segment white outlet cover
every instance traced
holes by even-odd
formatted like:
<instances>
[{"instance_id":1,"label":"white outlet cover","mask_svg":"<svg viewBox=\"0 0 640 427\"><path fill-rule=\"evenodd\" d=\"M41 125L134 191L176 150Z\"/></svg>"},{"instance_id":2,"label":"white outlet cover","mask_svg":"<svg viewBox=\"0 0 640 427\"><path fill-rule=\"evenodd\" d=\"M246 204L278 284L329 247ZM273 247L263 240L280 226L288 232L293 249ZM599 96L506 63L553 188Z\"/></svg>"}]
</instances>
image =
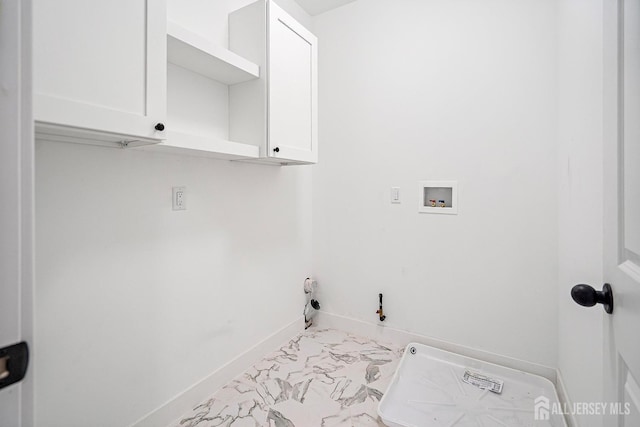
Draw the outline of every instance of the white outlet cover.
<instances>
[{"instance_id":1,"label":"white outlet cover","mask_svg":"<svg viewBox=\"0 0 640 427\"><path fill-rule=\"evenodd\" d=\"M183 187L172 187L172 210L186 210L186 187L182 186Z\"/></svg>"}]
</instances>

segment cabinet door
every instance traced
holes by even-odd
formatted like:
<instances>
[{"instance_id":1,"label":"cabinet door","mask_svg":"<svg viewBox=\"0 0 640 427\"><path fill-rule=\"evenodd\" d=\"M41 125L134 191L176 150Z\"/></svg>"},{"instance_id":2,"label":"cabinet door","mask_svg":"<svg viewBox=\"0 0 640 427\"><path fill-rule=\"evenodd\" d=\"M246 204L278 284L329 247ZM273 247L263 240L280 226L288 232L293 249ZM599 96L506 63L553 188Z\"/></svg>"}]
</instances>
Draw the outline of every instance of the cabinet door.
<instances>
[{"instance_id":1,"label":"cabinet door","mask_svg":"<svg viewBox=\"0 0 640 427\"><path fill-rule=\"evenodd\" d=\"M268 138L267 155L274 158L315 163L317 159L317 38L285 12L272 2L269 3L268 80Z\"/></svg>"},{"instance_id":2,"label":"cabinet door","mask_svg":"<svg viewBox=\"0 0 640 427\"><path fill-rule=\"evenodd\" d=\"M154 125L165 120L166 114L166 0L34 0L34 88L35 96L34 115L37 122L152 139L162 139L163 132L157 132Z\"/></svg>"}]
</instances>

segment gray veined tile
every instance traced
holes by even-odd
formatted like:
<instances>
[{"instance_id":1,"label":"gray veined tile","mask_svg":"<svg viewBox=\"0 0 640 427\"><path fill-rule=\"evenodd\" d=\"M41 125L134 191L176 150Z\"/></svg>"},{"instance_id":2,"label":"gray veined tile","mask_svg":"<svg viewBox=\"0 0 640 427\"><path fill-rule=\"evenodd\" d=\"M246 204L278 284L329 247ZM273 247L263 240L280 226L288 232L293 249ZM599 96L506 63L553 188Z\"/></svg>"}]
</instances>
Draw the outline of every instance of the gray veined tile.
<instances>
[{"instance_id":1,"label":"gray veined tile","mask_svg":"<svg viewBox=\"0 0 640 427\"><path fill-rule=\"evenodd\" d=\"M326 384L335 384L341 377L340 375L336 375L336 373L344 370L344 366L337 365L333 364L326 364L322 365L313 365L313 372L316 376L317 381Z\"/></svg>"},{"instance_id":2,"label":"gray veined tile","mask_svg":"<svg viewBox=\"0 0 640 427\"><path fill-rule=\"evenodd\" d=\"M271 406L289 399L293 388L289 383L283 380L276 378L276 379L264 381L259 383L256 388L256 391L267 405Z\"/></svg>"},{"instance_id":3,"label":"gray veined tile","mask_svg":"<svg viewBox=\"0 0 640 427\"><path fill-rule=\"evenodd\" d=\"M378 390L366 386L362 384L355 383L348 379L342 379L336 386L330 397L339 402L344 406L350 406L358 403L362 403L369 399L379 402L382 397L383 393Z\"/></svg>"},{"instance_id":4,"label":"gray veined tile","mask_svg":"<svg viewBox=\"0 0 640 427\"><path fill-rule=\"evenodd\" d=\"M256 383L266 380L270 378L272 373L278 371L279 367L279 363L272 361L262 361L252 367L243 375L243 379Z\"/></svg>"},{"instance_id":5,"label":"gray veined tile","mask_svg":"<svg viewBox=\"0 0 640 427\"><path fill-rule=\"evenodd\" d=\"M354 351L350 353L345 353L329 352L329 353L331 357L334 361L343 363L348 364L352 364L360 361L360 355L355 351Z\"/></svg>"},{"instance_id":6,"label":"gray veined tile","mask_svg":"<svg viewBox=\"0 0 640 427\"><path fill-rule=\"evenodd\" d=\"M236 400L244 395L251 397L255 395L255 385L247 383L236 379L226 385L216 393L216 399L226 401Z\"/></svg>"},{"instance_id":7,"label":"gray veined tile","mask_svg":"<svg viewBox=\"0 0 640 427\"><path fill-rule=\"evenodd\" d=\"M265 357L264 360L267 361L275 362L280 364L284 364L297 361L299 356L298 350L287 348L282 348L276 352Z\"/></svg>"},{"instance_id":8,"label":"gray veined tile","mask_svg":"<svg viewBox=\"0 0 640 427\"><path fill-rule=\"evenodd\" d=\"M386 427L384 423L381 421L377 415L371 415L371 413L360 413L358 414L352 415L350 419L352 427L369 427L373 426L382 427Z\"/></svg>"},{"instance_id":9,"label":"gray veined tile","mask_svg":"<svg viewBox=\"0 0 640 427\"><path fill-rule=\"evenodd\" d=\"M369 350L363 350L359 352L359 356L361 360L366 361L376 362L379 364L390 363L396 356L390 351L379 350L375 349Z\"/></svg>"},{"instance_id":10,"label":"gray veined tile","mask_svg":"<svg viewBox=\"0 0 640 427\"><path fill-rule=\"evenodd\" d=\"M370 363L366 368L365 379L367 383L371 383L379 379L381 375L380 370L380 368L374 364Z\"/></svg>"},{"instance_id":11,"label":"gray veined tile","mask_svg":"<svg viewBox=\"0 0 640 427\"><path fill-rule=\"evenodd\" d=\"M391 379L404 349L380 344L368 338L355 336L342 331L327 329L318 330L311 328L270 354L214 394L206 401L194 407L192 412L182 417L179 427L233 427L256 426L287 427L335 427L342 426L377 427L382 426L377 416L377 405Z\"/></svg>"},{"instance_id":12,"label":"gray veined tile","mask_svg":"<svg viewBox=\"0 0 640 427\"><path fill-rule=\"evenodd\" d=\"M331 415L326 415L328 416L322 418L320 426L323 427L350 427L352 426L350 414L348 410L340 413Z\"/></svg>"},{"instance_id":13,"label":"gray veined tile","mask_svg":"<svg viewBox=\"0 0 640 427\"><path fill-rule=\"evenodd\" d=\"M213 405L202 408L202 410L191 417L183 419L180 423L181 426L188 427L197 427L235 426L245 425L258 426L263 424L266 413L263 412L256 401L246 401L239 404L224 405L220 410L214 410Z\"/></svg>"},{"instance_id":14,"label":"gray veined tile","mask_svg":"<svg viewBox=\"0 0 640 427\"><path fill-rule=\"evenodd\" d=\"M281 413L270 408L267 418L267 422L269 423L269 426L278 427L295 427L295 425Z\"/></svg>"},{"instance_id":15,"label":"gray veined tile","mask_svg":"<svg viewBox=\"0 0 640 427\"><path fill-rule=\"evenodd\" d=\"M298 383L293 386L292 394L292 398L300 403L304 403L305 397L310 385L311 385L312 379L308 379L308 380Z\"/></svg>"}]
</instances>

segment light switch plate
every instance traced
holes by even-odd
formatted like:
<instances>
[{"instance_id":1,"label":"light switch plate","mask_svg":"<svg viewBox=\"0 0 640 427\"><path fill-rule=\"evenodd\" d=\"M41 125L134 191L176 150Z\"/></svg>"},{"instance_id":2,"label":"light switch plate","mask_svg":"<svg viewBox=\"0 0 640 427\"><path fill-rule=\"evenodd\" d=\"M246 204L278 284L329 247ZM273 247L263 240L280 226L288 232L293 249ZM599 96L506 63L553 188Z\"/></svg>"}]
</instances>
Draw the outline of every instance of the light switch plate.
<instances>
[{"instance_id":1,"label":"light switch plate","mask_svg":"<svg viewBox=\"0 0 640 427\"><path fill-rule=\"evenodd\" d=\"M391 187L391 203L396 204L397 204L401 203L400 194L400 188L398 187Z\"/></svg>"}]
</instances>

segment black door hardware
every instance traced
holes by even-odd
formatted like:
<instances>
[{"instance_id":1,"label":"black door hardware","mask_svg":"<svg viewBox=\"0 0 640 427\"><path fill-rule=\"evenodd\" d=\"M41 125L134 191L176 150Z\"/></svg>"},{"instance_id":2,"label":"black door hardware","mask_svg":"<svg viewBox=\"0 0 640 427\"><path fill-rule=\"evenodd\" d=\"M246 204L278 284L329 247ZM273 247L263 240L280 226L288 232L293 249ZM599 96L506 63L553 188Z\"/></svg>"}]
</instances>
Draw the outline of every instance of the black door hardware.
<instances>
[{"instance_id":1,"label":"black door hardware","mask_svg":"<svg viewBox=\"0 0 640 427\"><path fill-rule=\"evenodd\" d=\"M613 293L610 284L605 283L602 291L597 291L591 286L584 284L579 284L573 287L571 291L571 295L574 301L579 304L586 307L591 307L597 304L602 304L605 311L609 314L613 314Z\"/></svg>"},{"instance_id":2,"label":"black door hardware","mask_svg":"<svg viewBox=\"0 0 640 427\"><path fill-rule=\"evenodd\" d=\"M160 131L164 131L165 127L166 126L162 123L157 123L155 126L155 130Z\"/></svg>"},{"instance_id":3,"label":"black door hardware","mask_svg":"<svg viewBox=\"0 0 640 427\"><path fill-rule=\"evenodd\" d=\"M29 355L28 346L26 342L20 342L20 343L5 347L0 349L0 389L21 381L24 377L27 371Z\"/></svg>"}]
</instances>

